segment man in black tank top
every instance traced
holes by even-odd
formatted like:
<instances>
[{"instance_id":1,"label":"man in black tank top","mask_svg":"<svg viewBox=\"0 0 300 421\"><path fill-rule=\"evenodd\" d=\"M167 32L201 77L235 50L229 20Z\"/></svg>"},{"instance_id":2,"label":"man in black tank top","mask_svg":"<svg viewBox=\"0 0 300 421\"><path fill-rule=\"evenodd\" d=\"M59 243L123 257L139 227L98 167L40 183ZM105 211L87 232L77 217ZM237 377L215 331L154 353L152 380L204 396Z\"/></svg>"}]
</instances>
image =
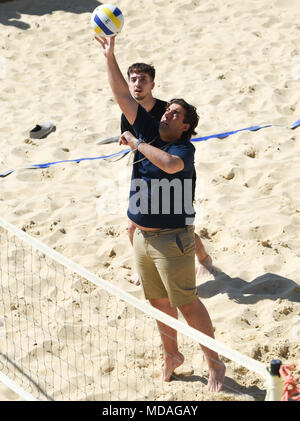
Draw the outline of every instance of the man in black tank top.
<instances>
[{"instance_id":1,"label":"man in black tank top","mask_svg":"<svg viewBox=\"0 0 300 421\"><path fill-rule=\"evenodd\" d=\"M130 93L141 106L158 121L160 121L163 114L165 113L167 102L153 97L152 92L155 85L155 68L151 65L143 63L134 63L127 69L128 84ZM197 257L198 263L197 277L207 274L207 272L211 273L213 269L211 257L207 253L203 245L199 236L195 232L195 253ZM135 132L131 124L129 123L124 114L121 114L121 134L128 130L135 136ZM129 220L128 225L128 233L131 244L133 244L133 238L135 227L133 223ZM137 274L132 276L132 281L137 285L141 284ZM194 186L196 182L196 172L194 178Z\"/></svg>"}]
</instances>

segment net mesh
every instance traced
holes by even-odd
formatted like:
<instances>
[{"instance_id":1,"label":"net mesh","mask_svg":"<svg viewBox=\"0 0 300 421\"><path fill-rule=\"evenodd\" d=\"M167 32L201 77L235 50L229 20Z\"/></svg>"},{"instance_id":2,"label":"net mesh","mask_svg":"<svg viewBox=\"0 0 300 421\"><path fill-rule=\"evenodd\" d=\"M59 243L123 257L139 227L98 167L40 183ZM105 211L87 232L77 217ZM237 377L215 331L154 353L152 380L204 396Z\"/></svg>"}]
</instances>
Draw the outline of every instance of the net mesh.
<instances>
[{"instance_id":1,"label":"net mesh","mask_svg":"<svg viewBox=\"0 0 300 421\"><path fill-rule=\"evenodd\" d=\"M204 357L198 343L181 333L178 334L178 344L188 358L174 378L178 385L173 387L174 382L167 383L162 380L163 357L160 338L155 319L69 269L0 226L0 284L2 300L0 302L0 371L36 399L41 400L135 401L142 400L207 400L205 385L207 383ZM237 382L232 381L227 384L227 391L244 396ZM232 366L232 375L240 376L241 368L236 369Z\"/></svg>"}]
</instances>

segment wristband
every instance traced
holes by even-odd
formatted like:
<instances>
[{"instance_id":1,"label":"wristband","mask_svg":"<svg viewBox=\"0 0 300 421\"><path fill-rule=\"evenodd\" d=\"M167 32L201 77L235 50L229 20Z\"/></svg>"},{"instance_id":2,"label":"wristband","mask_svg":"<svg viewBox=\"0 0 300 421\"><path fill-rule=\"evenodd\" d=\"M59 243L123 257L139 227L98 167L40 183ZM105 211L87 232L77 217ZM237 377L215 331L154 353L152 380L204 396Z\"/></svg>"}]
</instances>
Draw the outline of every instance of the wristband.
<instances>
[{"instance_id":1,"label":"wristband","mask_svg":"<svg viewBox=\"0 0 300 421\"><path fill-rule=\"evenodd\" d=\"M139 138L135 145L135 149L137 150L139 145L142 143L146 143L145 142L142 138Z\"/></svg>"}]
</instances>

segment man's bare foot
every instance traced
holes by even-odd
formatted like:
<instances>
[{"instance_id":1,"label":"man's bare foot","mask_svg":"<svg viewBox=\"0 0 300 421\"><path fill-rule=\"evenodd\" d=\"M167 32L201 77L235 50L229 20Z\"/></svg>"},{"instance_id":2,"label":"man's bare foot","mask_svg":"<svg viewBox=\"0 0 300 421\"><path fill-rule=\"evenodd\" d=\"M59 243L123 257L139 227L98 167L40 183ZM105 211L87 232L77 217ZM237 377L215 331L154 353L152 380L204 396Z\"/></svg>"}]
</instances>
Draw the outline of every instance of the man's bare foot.
<instances>
[{"instance_id":1,"label":"man's bare foot","mask_svg":"<svg viewBox=\"0 0 300 421\"><path fill-rule=\"evenodd\" d=\"M219 361L220 362L216 362L214 366L209 368L209 377L208 381L207 388L210 392L219 392L222 390L223 386L226 368L223 362Z\"/></svg>"},{"instance_id":2,"label":"man's bare foot","mask_svg":"<svg viewBox=\"0 0 300 421\"><path fill-rule=\"evenodd\" d=\"M179 351L178 354L175 358L175 356L169 356L165 357L165 364L163 374L164 381L169 382L175 369L182 365L184 361L184 356Z\"/></svg>"},{"instance_id":3,"label":"man's bare foot","mask_svg":"<svg viewBox=\"0 0 300 421\"><path fill-rule=\"evenodd\" d=\"M139 286L140 284L140 282L138 274L137 273L133 275L130 278L130 280L134 285Z\"/></svg>"}]
</instances>

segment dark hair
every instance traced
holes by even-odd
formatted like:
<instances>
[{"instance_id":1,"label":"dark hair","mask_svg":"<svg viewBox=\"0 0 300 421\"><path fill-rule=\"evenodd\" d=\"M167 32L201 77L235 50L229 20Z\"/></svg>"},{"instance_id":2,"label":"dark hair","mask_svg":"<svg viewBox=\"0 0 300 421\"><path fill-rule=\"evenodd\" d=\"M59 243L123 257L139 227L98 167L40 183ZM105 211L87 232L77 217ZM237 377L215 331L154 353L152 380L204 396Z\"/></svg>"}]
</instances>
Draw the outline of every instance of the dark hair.
<instances>
[{"instance_id":1,"label":"dark hair","mask_svg":"<svg viewBox=\"0 0 300 421\"><path fill-rule=\"evenodd\" d=\"M155 78L155 68L151 65L143 63L135 63L128 67L127 73L128 79L130 78L130 74L134 72L139 72L148 74L152 80L153 82Z\"/></svg>"},{"instance_id":2,"label":"dark hair","mask_svg":"<svg viewBox=\"0 0 300 421\"><path fill-rule=\"evenodd\" d=\"M197 113L196 107L186 102L184 99L180 98L175 98L168 102L166 108L167 108L172 104L174 103L179 105L183 107L185 111L185 114L184 123L189 123L190 127L187 131L183 132L182 137L185 140L190 140L192 136L196 134L195 128L197 127L199 121L199 117Z\"/></svg>"}]
</instances>

